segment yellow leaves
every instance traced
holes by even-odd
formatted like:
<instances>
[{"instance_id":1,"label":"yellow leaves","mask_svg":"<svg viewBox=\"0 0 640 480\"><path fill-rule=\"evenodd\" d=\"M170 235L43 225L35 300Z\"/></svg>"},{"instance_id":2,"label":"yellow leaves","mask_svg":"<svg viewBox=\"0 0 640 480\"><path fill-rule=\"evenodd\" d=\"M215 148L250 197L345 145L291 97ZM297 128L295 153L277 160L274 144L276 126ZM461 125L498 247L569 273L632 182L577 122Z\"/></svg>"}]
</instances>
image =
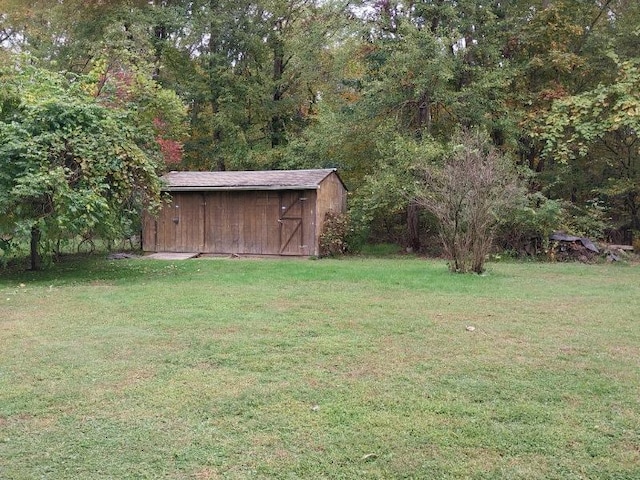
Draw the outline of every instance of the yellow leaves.
<instances>
[{"instance_id":1,"label":"yellow leaves","mask_svg":"<svg viewBox=\"0 0 640 480\"><path fill-rule=\"evenodd\" d=\"M561 50L557 49L551 49L548 54L548 59L555 68L564 72L571 72L577 68L584 65L584 59L573 53L566 51L566 49Z\"/></svg>"},{"instance_id":2,"label":"yellow leaves","mask_svg":"<svg viewBox=\"0 0 640 480\"><path fill-rule=\"evenodd\" d=\"M583 36L584 32L584 27L580 25L569 25L567 29L567 31L577 37Z\"/></svg>"},{"instance_id":3,"label":"yellow leaves","mask_svg":"<svg viewBox=\"0 0 640 480\"><path fill-rule=\"evenodd\" d=\"M340 91L340 95L341 99L350 104L356 103L358 101L362 98L362 94L361 93L354 90L346 90L341 92Z\"/></svg>"},{"instance_id":4,"label":"yellow leaves","mask_svg":"<svg viewBox=\"0 0 640 480\"><path fill-rule=\"evenodd\" d=\"M635 99L635 102L630 99L620 105L621 114L630 117L636 116L640 116L640 99Z\"/></svg>"},{"instance_id":5,"label":"yellow leaves","mask_svg":"<svg viewBox=\"0 0 640 480\"><path fill-rule=\"evenodd\" d=\"M564 86L556 83L550 88L542 90L539 94L539 99L543 101L551 101L565 97L569 94Z\"/></svg>"}]
</instances>

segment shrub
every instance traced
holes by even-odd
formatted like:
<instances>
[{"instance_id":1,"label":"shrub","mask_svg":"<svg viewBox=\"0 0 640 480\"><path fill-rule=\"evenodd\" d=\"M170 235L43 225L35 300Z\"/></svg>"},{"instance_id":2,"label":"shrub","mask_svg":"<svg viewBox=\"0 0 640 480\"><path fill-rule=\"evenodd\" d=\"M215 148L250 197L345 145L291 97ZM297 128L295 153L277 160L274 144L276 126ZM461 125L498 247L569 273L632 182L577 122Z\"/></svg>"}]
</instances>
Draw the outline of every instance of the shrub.
<instances>
[{"instance_id":1,"label":"shrub","mask_svg":"<svg viewBox=\"0 0 640 480\"><path fill-rule=\"evenodd\" d=\"M549 199L539 192L535 192L526 196L521 204L515 205L514 209L502 218L498 232L497 242L500 247L516 256L535 256L547 252L549 244L549 237L551 233L563 229L563 223L564 209L561 201Z\"/></svg>"},{"instance_id":2,"label":"shrub","mask_svg":"<svg viewBox=\"0 0 640 480\"><path fill-rule=\"evenodd\" d=\"M319 241L320 245L320 257L343 255L348 252L348 247L347 238L350 232L350 222L349 215L344 213L330 211L326 213Z\"/></svg>"},{"instance_id":3,"label":"shrub","mask_svg":"<svg viewBox=\"0 0 640 480\"><path fill-rule=\"evenodd\" d=\"M483 273L485 260L492 248L498 220L516 201L522 194L517 177L512 166L491 144L487 136L477 131L463 131L453 141L453 150L447 157L441 167L434 165L424 165L416 201L436 216L439 221L439 232L445 253L450 260L449 269L454 272L464 273L468 272Z\"/></svg>"},{"instance_id":4,"label":"shrub","mask_svg":"<svg viewBox=\"0 0 640 480\"><path fill-rule=\"evenodd\" d=\"M633 235L632 240L632 244L634 253L640 254L640 231L636 230L635 229L632 233Z\"/></svg>"},{"instance_id":5,"label":"shrub","mask_svg":"<svg viewBox=\"0 0 640 480\"><path fill-rule=\"evenodd\" d=\"M586 237L593 239L601 239L605 237L605 233L610 219L606 215L606 210L602 203L596 200L591 200L581 207L574 204L568 204L566 208L566 214L565 225L563 229L577 236Z\"/></svg>"}]
</instances>

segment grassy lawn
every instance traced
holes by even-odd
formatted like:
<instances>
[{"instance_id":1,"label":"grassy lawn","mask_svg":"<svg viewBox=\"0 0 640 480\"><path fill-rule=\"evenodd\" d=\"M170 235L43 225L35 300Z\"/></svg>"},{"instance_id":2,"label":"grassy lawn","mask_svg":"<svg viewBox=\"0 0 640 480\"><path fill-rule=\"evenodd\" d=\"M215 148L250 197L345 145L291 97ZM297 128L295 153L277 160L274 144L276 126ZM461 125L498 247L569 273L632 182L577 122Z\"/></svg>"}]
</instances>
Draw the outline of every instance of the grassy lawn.
<instances>
[{"instance_id":1,"label":"grassy lawn","mask_svg":"<svg viewBox=\"0 0 640 480\"><path fill-rule=\"evenodd\" d=\"M600 479L640 479L640 266L624 265L534 264L491 263L486 277L450 275L443 263L408 258L356 259L315 261L203 259L172 263L147 260L84 260L63 264L48 272L0 276L0 479L82 479L131 478L206 479L233 478Z\"/></svg>"}]
</instances>

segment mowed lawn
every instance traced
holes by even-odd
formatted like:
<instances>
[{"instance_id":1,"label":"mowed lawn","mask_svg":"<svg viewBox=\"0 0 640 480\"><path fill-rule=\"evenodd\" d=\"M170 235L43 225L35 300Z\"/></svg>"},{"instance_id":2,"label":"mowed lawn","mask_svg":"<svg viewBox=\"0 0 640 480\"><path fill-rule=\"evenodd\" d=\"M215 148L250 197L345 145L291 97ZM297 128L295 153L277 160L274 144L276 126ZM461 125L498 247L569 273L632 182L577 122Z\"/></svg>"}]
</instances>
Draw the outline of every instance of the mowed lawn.
<instances>
[{"instance_id":1,"label":"mowed lawn","mask_svg":"<svg viewBox=\"0 0 640 480\"><path fill-rule=\"evenodd\" d=\"M64 263L45 273L4 274L0 279L0 479L180 479L259 478L357 479L361 478L470 479L640 479L640 266L630 265L491 263L486 276L449 275L444 263L412 258L354 258L341 260L202 259L179 262L93 259Z\"/></svg>"}]
</instances>

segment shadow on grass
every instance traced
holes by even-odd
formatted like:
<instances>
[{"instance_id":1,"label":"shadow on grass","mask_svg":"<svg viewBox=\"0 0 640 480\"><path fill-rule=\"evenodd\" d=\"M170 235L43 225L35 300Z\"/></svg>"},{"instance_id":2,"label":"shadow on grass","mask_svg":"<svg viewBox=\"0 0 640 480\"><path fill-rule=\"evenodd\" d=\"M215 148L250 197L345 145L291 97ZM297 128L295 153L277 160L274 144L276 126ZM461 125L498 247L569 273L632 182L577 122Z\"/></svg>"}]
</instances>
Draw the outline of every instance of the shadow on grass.
<instances>
[{"instance_id":1,"label":"shadow on grass","mask_svg":"<svg viewBox=\"0 0 640 480\"><path fill-rule=\"evenodd\" d=\"M189 269L177 265L173 262L148 260L141 257L136 258L112 260L107 258L107 254L102 253L98 254L74 254L62 255L51 264L38 271L28 270L29 264L28 259L17 260L5 267L0 267L0 284L29 283L41 283L45 284L54 282L59 285L64 284L81 284L99 281L115 281L127 283L149 278L165 276L169 266L173 273Z\"/></svg>"},{"instance_id":2,"label":"shadow on grass","mask_svg":"<svg viewBox=\"0 0 640 480\"><path fill-rule=\"evenodd\" d=\"M96 283L106 283L129 285L170 278L174 287L183 281L188 282L195 278L204 278L208 281L227 285L288 284L330 284L339 290L340 286L369 289L371 285L384 285L387 293L408 290L431 292L462 292L469 289L483 291L510 276L508 272L490 270L485 276L451 274L443 261L420 258L412 255L400 255L373 257L355 256L342 259L323 259L316 261L285 261L275 258L262 260L210 259L168 261L143 258L109 260L106 253L95 254L76 254L62 256L53 264L38 272L27 270L28 262L0 270L0 288L15 286L22 283L36 285L78 285Z\"/></svg>"}]
</instances>

